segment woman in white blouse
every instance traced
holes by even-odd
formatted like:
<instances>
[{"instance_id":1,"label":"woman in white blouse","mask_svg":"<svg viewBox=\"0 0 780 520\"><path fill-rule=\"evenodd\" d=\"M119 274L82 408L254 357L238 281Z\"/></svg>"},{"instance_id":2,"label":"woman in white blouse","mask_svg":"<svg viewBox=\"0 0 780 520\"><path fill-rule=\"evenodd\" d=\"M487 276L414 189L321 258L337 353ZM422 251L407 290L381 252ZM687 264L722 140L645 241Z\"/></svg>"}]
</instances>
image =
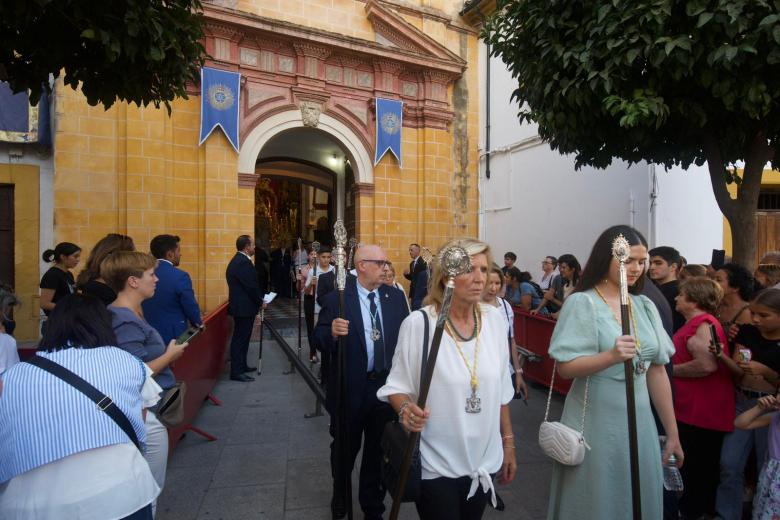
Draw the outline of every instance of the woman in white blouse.
<instances>
[{"instance_id":1,"label":"woman in white blouse","mask_svg":"<svg viewBox=\"0 0 780 520\"><path fill-rule=\"evenodd\" d=\"M449 315L442 338L425 411L415 405L419 391L425 319L429 320L431 341L437 316L442 304L445 278L439 266L435 264L425 308L408 316L401 326L391 370L386 383L378 392L378 397L390 403L398 414L400 423L409 431L421 431L422 486L416 506L421 520L475 520L481 518L488 500L495 505L494 475L501 484L512 482L516 472L515 444L508 405L514 394L508 368L509 360L506 322L496 307L480 304L489 268L493 263L488 244L472 239L459 239L447 243L444 247L456 245L465 249L471 257L472 271L456 277Z\"/></svg>"}]
</instances>

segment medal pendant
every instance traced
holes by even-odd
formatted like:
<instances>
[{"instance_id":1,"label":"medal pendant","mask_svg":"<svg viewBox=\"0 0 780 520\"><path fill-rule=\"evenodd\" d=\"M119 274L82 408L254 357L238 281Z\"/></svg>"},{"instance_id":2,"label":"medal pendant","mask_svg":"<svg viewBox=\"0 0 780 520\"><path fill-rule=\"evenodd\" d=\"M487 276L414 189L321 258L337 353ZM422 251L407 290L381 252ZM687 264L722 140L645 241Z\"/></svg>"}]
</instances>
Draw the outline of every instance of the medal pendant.
<instances>
[{"instance_id":1,"label":"medal pendant","mask_svg":"<svg viewBox=\"0 0 780 520\"><path fill-rule=\"evenodd\" d=\"M370 334L371 340L375 342L381 339L381 335L380 331L376 328L373 328Z\"/></svg>"},{"instance_id":2,"label":"medal pendant","mask_svg":"<svg viewBox=\"0 0 780 520\"><path fill-rule=\"evenodd\" d=\"M481 412L481 399L476 395L476 391L472 390L471 396L466 398L466 404L465 409L466 413L471 413L475 414Z\"/></svg>"},{"instance_id":3,"label":"medal pendant","mask_svg":"<svg viewBox=\"0 0 780 520\"><path fill-rule=\"evenodd\" d=\"M647 370L647 367L644 360L640 358L637 363L635 369L635 373L638 375L644 374Z\"/></svg>"}]
</instances>

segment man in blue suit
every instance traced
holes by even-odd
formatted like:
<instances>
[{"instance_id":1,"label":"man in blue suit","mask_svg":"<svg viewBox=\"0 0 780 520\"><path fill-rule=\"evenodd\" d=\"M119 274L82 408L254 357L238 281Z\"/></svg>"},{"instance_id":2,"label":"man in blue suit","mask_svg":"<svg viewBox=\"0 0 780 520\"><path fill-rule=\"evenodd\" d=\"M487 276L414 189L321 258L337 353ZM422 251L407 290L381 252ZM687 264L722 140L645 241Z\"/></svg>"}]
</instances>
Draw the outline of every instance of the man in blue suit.
<instances>
[{"instance_id":1,"label":"man in blue suit","mask_svg":"<svg viewBox=\"0 0 780 520\"><path fill-rule=\"evenodd\" d=\"M344 320L339 318L338 290L324 296L315 335L320 347L328 351L332 359L328 381L326 407L331 415L331 436L335 433L337 406L338 371L337 354L339 337L346 336L346 396L347 429L351 452L348 466L351 470L363 440L363 452L359 481L359 502L367 520L382 519L385 490L381 481L381 456L380 439L386 423L394 418L392 407L376 399L377 390L384 385L391 365L401 323L409 313L402 291L383 284L383 273L389 264L385 252L376 245L364 245L355 252L356 277L348 278L345 290ZM331 447L331 465L334 482L333 498L331 504L333 518L342 518L345 514L343 477L335 474L338 467L334 443Z\"/></svg>"},{"instance_id":2,"label":"man in blue suit","mask_svg":"<svg viewBox=\"0 0 780 520\"><path fill-rule=\"evenodd\" d=\"M230 262L226 270L226 276L229 292L229 302L228 313L233 317L234 325L230 348L231 361L230 380L246 382L255 380L245 372L253 372L258 369L247 365L247 353L255 319L263 303L263 296L261 292L255 268L251 258L255 250L254 240L249 235L242 235L237 238L236 243L237 252Z\"/></svg>"},{"instance_id":3,"label":"man in blue suit","mask_svg":"<svg viewBox=\"0 0 780 520\"><path fill-rule=\"evenodd\" d=\"M187 329L188 322L194 326L198 327L202 326L201 312L193 291L192 282L188 273L178 268L181 258L180 237L165 234L154 237L150 244L151 254L159 260L155 271L158 281L153 297L144 301L142 307L145 319L160 333L165 344L178 337Z\"/></svg>"}]
</instances>

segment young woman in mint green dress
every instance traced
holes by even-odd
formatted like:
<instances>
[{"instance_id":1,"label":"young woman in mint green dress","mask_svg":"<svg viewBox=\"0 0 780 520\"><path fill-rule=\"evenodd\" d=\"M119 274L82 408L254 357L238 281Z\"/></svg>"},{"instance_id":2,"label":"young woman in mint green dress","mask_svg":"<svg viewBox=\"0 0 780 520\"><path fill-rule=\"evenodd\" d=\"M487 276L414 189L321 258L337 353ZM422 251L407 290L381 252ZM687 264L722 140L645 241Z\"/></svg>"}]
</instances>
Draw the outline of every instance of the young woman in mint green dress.
<instances>
[{"instance_id":1,"label":"young woman in mint green dress","mask_svg":"<svg viewBox=\"0 0 780 520\"><path fill-rule=\"evenodd\" d=\"M584 436L591 448L586 454L583 463L577 466L554 464L548 515L548 520L563 520L579 518L606 519L628 519L632 517L632 501L624 369L624 360L633 360L635 371L634 381L639 451L640 481L643 519L657 520L663 517L662 465L673 452L681 466L683 460L673 408L670 383L664 367L674 352L673 344L663 328L656 308L650 300L638 294L642 289L647 253L647 243L640 233L628 226L615 226L606 230L596 241L576 292L567 299L562 309L550 344L549 355L558 361L557 370L562 377L575 379L565 402L562 423L580 430L586 379L590 376ZM621 335L618 263L611 256L612 241L621 233L631 245L630 256L626 266L630 294L631 336ZM662 456L650 405L651 398L667 434L666 448Z\"/></svg>"}]
</instances>

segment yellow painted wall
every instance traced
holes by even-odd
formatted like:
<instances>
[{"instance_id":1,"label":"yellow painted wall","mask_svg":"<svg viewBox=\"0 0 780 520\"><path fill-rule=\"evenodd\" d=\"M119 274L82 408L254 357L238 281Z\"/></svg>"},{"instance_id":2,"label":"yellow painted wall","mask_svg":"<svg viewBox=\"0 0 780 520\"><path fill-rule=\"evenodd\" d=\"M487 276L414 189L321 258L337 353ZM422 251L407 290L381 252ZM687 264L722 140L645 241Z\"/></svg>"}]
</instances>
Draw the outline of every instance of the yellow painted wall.
<instances>
[{"instance_id":1,"label":"yellow painted wall","mask_svg":"<svg viewBox=\"0 0 780 520\"><path fill-rule=\"evenodd\" d=\"M15 256L14 260L15 268L15 293L21 298L22 306L15 313L17 328L14 334L19 341L37 339L40 325L39 314L39 291L38 287L40 279L39 268L40 253L39 248L40 215L39 198L39 170L37 166L21 164L0 164L0 184L14 184L14 217L15 237L14 242Z\"/></svg>"},{"instance_id":2,"label":"yellow painted wall","mask_svg":"<svg viewBox=\"0 0 780 520\"><path fill-rule=\"evenodd\" d=\"M147 250L150 237L160 233L178 234L182 239L182 268L191 273L200 305L208 312L227 298L224 270L234 250L236 236L254 230L254 192L237 186L237 155L217 129L202 147L198 147L199 98L175 101L170 117L164 109L140 108L119 103L106 112L102 107L90 107L79 93L59 84L57 90L55 152L55 238L75 242L83 248L85 258L93 244L108 232L126 233L133 237L139 250ZM464 74L466 107L464 121L459 130L468 144L466 207L460 205L455 172L460 170L460 156L455 149L455 123L447 130L403 128L403 169L389 153L374 170L375 188L373 195L362 195L356 200L358 237L363 243L376 242L386 247L391 260L401 266L408 262L407 244L416 241L434 250L451 236L477 235L477 150L479 130L478 43L476 36L453 30L440 20L403 12L402 16L470 63ZM357 0L239 0L237 8L251 13L374 41L374 32L365 15L365 3ZM447 0L420 0L419 4L455 12L459 3ZM450 100L454 98L454 87L449 87Z\"/></svg>"},{"instance_id":3,"label":"yellow painted wall","mask_svg":"<svg viewBox=\"0 0 780 520\"><path fill-rule=\"evenodd\" d=\"M225 265L235 251L235 240L238 235L252 232L252 205L245 202L249 194L239 194L237 178L237 155L220 131L215 131L202 147L198 147L199 99L176 100L170 117L165 110L118 103L107 112L101 107L90 107L81 94L59 84L56 93L57 127L55 137L55 198L54 219L56 241L72 241L82 246L84 259L96 241L109 232L120 232L132 236L139 250L148 251L149 240L158 233L178 234L182 240L182 267L192 276L200 306L209 311L227 298L224 276Z\"/></svg>"},{"instance_id":4,"label":"yellow painted wall","mask_svg":"<svg viewBox=\"0 0 780 520\"><path fill-rule=\"evenodd\" d=\"M780 185L780 171L776 170L764 170L762 177L762 186L773 186ZM731 256L732 254L732 240L731 229L728 222L724 217L723 222L724 251L726 251L726 255ZM732 198L736 197L736 184L732 184L727 187ZM740 175L743 173L740 169Z\"/></svg>"}]
</instances>

